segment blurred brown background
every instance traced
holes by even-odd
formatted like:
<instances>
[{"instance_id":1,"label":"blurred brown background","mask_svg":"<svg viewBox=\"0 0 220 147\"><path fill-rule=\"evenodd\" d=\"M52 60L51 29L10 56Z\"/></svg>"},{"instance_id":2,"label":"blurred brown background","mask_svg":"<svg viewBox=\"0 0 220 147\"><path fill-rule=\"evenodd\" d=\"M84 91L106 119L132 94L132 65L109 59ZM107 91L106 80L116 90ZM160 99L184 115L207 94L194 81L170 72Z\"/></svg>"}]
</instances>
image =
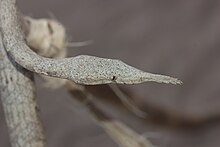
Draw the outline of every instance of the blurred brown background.
<instances>
[{"instance_id":1,"label":"blurred brown background","mask_svg":"<svg viewBox=\"0 0 220 147\"><path fill-rule=\"evenodd\" d=\"M93 40L94 44L77 49L73 48L69 49L69 56L73 56L83 54L96 55L96 56L120 59L129 64L149 72L164 74L179 78L185 83L181 86L177 86L151 83L121 87L126 89L140 106L150 114L151 121L143 121L110 102L105 104L106 111L114 117L121 120L140 133L149 133L149 138L153 143L159 147L220 147L220 123L220 71L219 67L220 63L220 0L214 0L113 0L109 1L97 0L23 0L17 2L22 13L36 18L45 17L49 17L51 13L60 21L65 25L68 35L72 37L72 41L78 41ZM41 115L45 128L48 142L50 147L117 147L110 139L100 127L98 127L84 109L70 97L64 89L53 91L42 87L42 83L37 77L37 92L38 100L41 110ZM9 147L8 136L2 108L0 106L0 147ZM93 87L91 88L98 93L103 93L104 97L110 97L104 90L102 86Z\"/></svg>"}]
</instances>

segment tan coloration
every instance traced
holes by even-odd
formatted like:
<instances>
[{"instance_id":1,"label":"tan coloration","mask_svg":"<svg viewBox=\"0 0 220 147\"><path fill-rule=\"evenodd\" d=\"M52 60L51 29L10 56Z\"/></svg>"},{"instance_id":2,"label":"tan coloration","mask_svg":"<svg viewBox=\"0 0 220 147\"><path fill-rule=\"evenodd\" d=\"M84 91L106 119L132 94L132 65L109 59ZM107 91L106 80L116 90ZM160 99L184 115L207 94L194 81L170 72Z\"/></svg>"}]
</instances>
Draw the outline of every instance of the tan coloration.
<instances>
[{"instance_id":1,"label":"tan coloration","mask_svg":"<svg viewBox=\"0 0 220 147\"><path fill-rule=\"evenodd\" d=\"M35 19L27 16L22 18L22 22L25 26L23 27L25 34L25 38L27 42L27 43L33 50L34 51L40 55L45 57L58 59L67 57L66 56L67 51L67 47L80 47L89 45L93 43L93 41L91 40L79 42L68 42L66 33L65 28L61 23L56 20L49 19L45 18L39 19Z\"/></svg>"},{"instance_id":2,"label":"tan coloration","mask_svg":"<svg viewBox=\"0 0 220 147\"><path fill-rule=\"evenodd\" d=\"M57 21L49 19L35 19L28 17L23 17L23 24L26 24L26 27L22 27L25 29L25 36L27 43L31 48L34 51L38 54L45 57L57 59L65 58L66 56L67 50L65 46L66 38L66 34L65 29L63 25ZM45 81L45 82L44 86L49 88L56 89L61 87L66 83L65 79L56 78L42 75L41 76Z\"/></svg>"},{"instance_id":3,"label":"tan coloration","mask_svg":"<svg viewBox=\"0 0 220 147\"><path fill-rule=\"evenodd\" d=\"M65 28L58 22L54 20L48 19L35 19L28 17L24 17L24 21L29 24L29 29L30 30L26 31L26 40L28 45L37 53L42 56L48 57L49 58L53 58L57 59L66 57L66 50L65 46L66 36Z\"/></svg>"},{"instance_id":4,"label":"tan coloration","mask_svg":"<svg viewBox=\"0 0 220 147\"><path fill-rule=\"evenodd\" d=\"M27 42L27 43L31 48L33 51L42 56L50 58L59 59L65 58L67 53L67 48L65 47L79 47L88 45L92 43L92 41L78 42L71 42L73 43L66 42L66 32L64 26L59 22L55 20L49 19L34 19L26 16L22 18L22 23L23 27L22 27L25 33L25 38ZM56 78L42 75L41 76L45 81L45 82L44 86L49 88L56 89L61 87L66 83L65 79Z\"/></svg>"}]
</instances>

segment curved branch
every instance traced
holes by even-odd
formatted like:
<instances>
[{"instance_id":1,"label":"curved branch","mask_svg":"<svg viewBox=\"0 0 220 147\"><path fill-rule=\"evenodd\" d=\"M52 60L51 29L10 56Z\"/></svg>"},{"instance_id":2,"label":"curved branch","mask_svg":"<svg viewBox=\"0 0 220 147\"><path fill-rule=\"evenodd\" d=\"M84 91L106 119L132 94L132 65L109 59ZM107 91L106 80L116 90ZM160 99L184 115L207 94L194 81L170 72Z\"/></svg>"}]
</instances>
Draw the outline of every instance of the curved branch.
<instances>
[{"instance_id":1,"label":"curved branch","mask_svg":"<svg viewBox=\"0 0 220 147\"><path fill-rule=\"evenodd\" d=\"M19 65L12 61L8 57L2 42L2 36L0 31L0 96L4 112L9 133L10 141L12 147L45 147L47 146L43 128L40 118L39 113L39 108L36 101L35 89L34 87L33 74L23 68Z\"/></svg>"},{"instance_id":2,"label":"curved branch","mask_svg":"<svg viewBox=\"0 0 220 147\"><path fill-rule=\"evenodd\" d=\"M7 51L12 58L19 64L30 71L45 75L61 78L68 79L80 84L87 84L91 85L98 84L117 83L124 84L133 84L145 82L149 81L153 81L163 83L181 84L180 80L170 77L166 76L153 74L141 71L126 64L121 61L112 59L107 59L84 55L79 56L71 58L59 59L51 59L39 56L35 53L26 45L22 31L20 26L18 17L15 6L15 0L1 0L0 9L1 28L3 33L3 38Z\"/></svg>"},{"instance_id":3,"label":"curved branch","mask_svg":"<svg viewBox=\"0 0 220 147\"><path fill-rule=\"evenodd\" d=\"M0 96L4 112L9 133L10 141L12 147L45 147L47 146L43 128L39 115L39 109L36 101L34 84L33 77L33 73L26 70L12 60L8 56L4 45L2 41L2 32L0 32ZM0 8L2 5L2 1L0 0ZM1 7L0 10L1 12Z\"/></svg>"}]
</instances>

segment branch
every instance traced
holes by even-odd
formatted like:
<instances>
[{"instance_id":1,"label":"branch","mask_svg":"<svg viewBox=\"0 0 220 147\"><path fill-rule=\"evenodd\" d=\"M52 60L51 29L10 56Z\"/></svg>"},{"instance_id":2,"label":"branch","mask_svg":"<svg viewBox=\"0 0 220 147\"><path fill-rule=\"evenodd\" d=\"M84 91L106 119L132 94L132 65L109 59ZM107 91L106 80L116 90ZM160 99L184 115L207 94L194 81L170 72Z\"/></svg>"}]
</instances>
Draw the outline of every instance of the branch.
<instances>
[{"instance_id":1,"label":"branch","mask_svg":"<svg viewBox=\"0 0 220 147\"><path fill-rule=\"evenodd\" d=\"M12 58L19 64L30 71L49 76L67 79L74 81L75 83L92 85L99 84L115 83L126 84L135 84L149 81L153 81L163 83L181 84L180 80L167 76L153 74L144 72L126 64L121 61L113 59L107 59L84 55L79 56L71 58L57 59L51 59L40 56L35 53L26 45L24 37L22 33L15 7L15 0L1 0L0 9L1 28L3 33L3 40L7 51Z\"/></svg>"},{"instance_id":2,"label":"branch","mask_svg":"<svg viewBox=\"0 0 220 147\"><path fill-rule=\"evenodd\" d=\"M36 102L35 91L33 80L33 74L26 70L9 58L5 50L2 40L2 36L0 31L0 96L3 107L7 125L11 144L12 147L46 147L45 137L43 133L43 129L39 117L39 109Z\"/></svg>"}]
</instances>

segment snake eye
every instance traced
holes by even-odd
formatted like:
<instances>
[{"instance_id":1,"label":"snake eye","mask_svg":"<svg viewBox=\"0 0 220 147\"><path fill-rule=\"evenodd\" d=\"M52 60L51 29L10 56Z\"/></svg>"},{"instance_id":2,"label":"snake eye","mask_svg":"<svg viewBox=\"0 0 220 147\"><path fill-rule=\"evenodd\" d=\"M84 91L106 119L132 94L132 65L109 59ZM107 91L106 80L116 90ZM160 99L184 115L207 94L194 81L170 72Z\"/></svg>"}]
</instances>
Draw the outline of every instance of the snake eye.
<instances>
[{"instance_id":1,"label":"snake eye","mask_svg":"<svg viewBox=\"0 0 220 147\"><path fill-rule=\"evenodd\" d=\"M116 80L116 76L112 76L111 80L114 81Z\"/></svg>"}]
</instances>

